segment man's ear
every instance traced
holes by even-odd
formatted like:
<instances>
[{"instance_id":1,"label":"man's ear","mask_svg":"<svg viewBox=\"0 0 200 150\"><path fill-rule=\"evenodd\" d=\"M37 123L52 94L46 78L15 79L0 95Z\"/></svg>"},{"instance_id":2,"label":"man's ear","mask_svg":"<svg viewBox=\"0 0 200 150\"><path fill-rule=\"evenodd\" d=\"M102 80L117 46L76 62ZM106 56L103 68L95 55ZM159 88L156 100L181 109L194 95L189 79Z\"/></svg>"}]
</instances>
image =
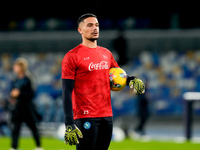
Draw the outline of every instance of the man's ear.
<instances>
[{"instance_id":1,"label":"man's ear","mask_svg":"<svg viewBox=\"0 0 200 150\"><path fill-rule=\"evenodd\" d=\"M82 31L80 27L78 27L78 31L81 35L82 33Z\"/></svg>"}]
</instances>

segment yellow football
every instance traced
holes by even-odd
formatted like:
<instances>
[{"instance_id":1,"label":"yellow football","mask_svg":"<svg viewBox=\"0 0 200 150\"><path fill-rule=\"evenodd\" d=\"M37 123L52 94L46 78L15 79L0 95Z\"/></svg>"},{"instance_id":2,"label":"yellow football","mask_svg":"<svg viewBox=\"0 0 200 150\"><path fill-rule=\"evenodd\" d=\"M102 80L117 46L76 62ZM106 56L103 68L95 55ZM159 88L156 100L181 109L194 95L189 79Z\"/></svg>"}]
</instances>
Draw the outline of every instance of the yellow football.
<instances>
[{"instance_id":1,"label":"yellow football","mask_svg":"<svg viewBox=\"0 0 200 150\"><path fill-rule=\"evenodd\" d=\"M112 91L119 91L125 88L126 84L127 77L126 73L123 69L119 68L115 67L117 68L112 68L109 70L110 86Z\"/></svg>"}]
</instances>

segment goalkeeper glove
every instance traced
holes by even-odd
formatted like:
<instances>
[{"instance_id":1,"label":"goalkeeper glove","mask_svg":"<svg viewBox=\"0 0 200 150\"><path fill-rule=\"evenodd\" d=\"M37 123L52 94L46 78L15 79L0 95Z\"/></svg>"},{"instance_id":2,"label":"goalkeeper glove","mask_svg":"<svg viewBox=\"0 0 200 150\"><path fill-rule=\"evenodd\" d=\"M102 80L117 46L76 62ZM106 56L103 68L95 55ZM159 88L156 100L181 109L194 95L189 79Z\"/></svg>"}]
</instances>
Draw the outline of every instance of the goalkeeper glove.
<instances>
[{"instance_id":1,"label":"goalkeeper glove","mask_svg":"<svg viewBox=\"0 0 200 150\"><path fill-rule=\"evenodd\" d=\"M81 132L75 124L70 124L72 125L67 125L66 128L65 135L64 140L65 138L65 143L70 145L74 145L79 144L78 138L79 137L79 138L83 138L83 136ZM78 134L78 137L77 136Z\"/></svg>"},{"instance_id":2,"label":"goalkeeper glove","mask_svg":"<svg viewBox=\"0 0 200 150\"><path fill-rule=\"evenodd\" d=\"M140 95L145 93L145 86L142 80L138 78L133 78L135 79L131 80L130 79L129 86L131 89L134 88L133 91L136 95Z\"/></svg>"}]
</instances>

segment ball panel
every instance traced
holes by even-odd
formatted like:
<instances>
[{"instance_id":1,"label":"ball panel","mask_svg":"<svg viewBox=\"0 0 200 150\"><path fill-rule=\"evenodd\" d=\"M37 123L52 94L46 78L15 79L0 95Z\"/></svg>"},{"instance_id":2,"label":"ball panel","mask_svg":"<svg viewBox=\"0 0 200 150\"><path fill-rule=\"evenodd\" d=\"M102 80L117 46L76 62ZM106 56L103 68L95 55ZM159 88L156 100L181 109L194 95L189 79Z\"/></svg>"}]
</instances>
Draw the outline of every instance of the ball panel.
<instances>
[{"instance_id":1,"label":"ball panel","mask_svg":"<svg viewBox=\"0 0 200 150\"><path fill-rule=\"evenodd\" d=\"M111 90L114 91L119 91L123 89L124 87L125 89L126 83L126 73L123 69L119 68L111 68L109 72L109 76L111 84Z\"/></svg>"}]
</instances>

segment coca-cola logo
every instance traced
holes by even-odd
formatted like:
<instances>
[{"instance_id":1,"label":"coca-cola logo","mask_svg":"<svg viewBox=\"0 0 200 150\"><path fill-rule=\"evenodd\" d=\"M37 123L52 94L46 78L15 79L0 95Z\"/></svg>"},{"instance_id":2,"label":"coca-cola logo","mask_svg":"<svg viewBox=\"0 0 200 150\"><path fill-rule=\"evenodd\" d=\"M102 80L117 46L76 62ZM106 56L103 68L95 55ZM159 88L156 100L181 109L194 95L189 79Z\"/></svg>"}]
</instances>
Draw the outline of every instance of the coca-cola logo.
<instances>
[{"instance_id":1,"label":"coca-cola logo","mask_svg":"<svg viewBox=\"0 0 200 150\"><path fill-rule=\"evenodd\" d=\"M97 70L108 69L108 62L106 61L101 61L100 63L96 63L92 62L89 64L89 68L88 66L89 71Z\"/></svg>"}]
</instances>

